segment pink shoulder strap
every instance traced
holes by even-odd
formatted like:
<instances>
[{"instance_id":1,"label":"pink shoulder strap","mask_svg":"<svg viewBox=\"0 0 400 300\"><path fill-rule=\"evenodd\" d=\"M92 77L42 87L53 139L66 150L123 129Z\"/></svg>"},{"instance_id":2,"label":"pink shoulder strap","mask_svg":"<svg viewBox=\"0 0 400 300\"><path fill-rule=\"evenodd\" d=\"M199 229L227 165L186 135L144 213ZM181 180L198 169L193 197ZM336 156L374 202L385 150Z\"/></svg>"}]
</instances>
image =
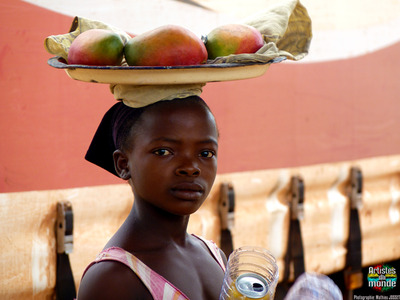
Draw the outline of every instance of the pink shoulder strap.
<instances>
[{"instance_id":1,"label":"pink shoulder strap","mask_svg":"<svg viewBox=\"0 0 400 300\"><path fill-rule=\"evenodd\" d=\"M212 254L215 259L218 263L224 272L226 271L225 263L221 255L221 253L219 247L212 241L204 239L203 237L192 234L195 237L204 242Z\"/></svg>"},{"instance_id":2,"label":"pink shoulder strap","mask_svg":"<svg viewBox=\"0 0 400 300\"><path fill-rule=\"evenodd\" d=\"M170 283L163 277L152 270L146 265L141 261L133 255L123 249L116 247L112 247L107 249L106 249L99 254L93 263L88 266L83 275L90 266L95 263L106 260L111 260L120 262L124 264L130 268L141 280L148 289L152 296L156 300L188 300L189 298L184 295L181 291Z\"/></svg>"}]
</instances>

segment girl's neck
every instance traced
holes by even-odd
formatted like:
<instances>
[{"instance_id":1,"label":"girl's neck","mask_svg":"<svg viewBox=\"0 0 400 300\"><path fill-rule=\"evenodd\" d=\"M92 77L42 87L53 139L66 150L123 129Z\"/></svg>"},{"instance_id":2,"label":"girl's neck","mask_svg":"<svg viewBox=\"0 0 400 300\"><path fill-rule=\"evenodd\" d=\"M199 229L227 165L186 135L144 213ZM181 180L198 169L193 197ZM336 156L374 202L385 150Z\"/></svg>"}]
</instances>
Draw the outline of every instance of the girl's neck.
<instances>
[{"instance_id":1,"label":"girl's neck","mask_svg":"<svg viewBox=\"0 0 400 300\"><path fill-rule=\"evenodd\" d=\"M117 245L110 246L119 246L129 251L137 252L161 249L165 248L173 244L185 247L188 240L187 228L189 220L189 216L179 216L168 213L147 203L136 200L129 215L120 229L114 237L112 243Z\"/></svg>"},{"instance_id":2,"label":"girl's neck","mask_svg":"<svg viewBox=\"0 0 400 300\"><path fill-rule=\"evenodd\" d=\"M142 227L141 230L148 232L153 232L156 234L160 234L160 238L173 238L175 237L179 239L185 236L189 220L189 216L181 216L172 214L158 208L152 205L145 202L144 204L137 201L133 206L131 211L129 217L132 217L133 224L131 225L134 227Z\"/></svg>"}]
</instances>

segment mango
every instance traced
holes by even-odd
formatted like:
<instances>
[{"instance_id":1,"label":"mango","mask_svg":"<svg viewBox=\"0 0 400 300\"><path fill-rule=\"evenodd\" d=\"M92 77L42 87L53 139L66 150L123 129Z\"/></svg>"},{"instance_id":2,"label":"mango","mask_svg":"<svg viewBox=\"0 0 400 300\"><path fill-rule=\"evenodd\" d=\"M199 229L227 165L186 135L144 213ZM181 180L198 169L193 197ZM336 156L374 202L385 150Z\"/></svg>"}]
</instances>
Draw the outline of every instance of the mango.
<instances>
[{"instance_id":1,"label":"mango","mask_svg":"<svg viewBox=\"0 0 400 300\"><path fill-rule=\"evenodd\" d=\"M189 30L181 26L168 24L161 26L144 33L138 35L128 41L125 46L124 51L126 63L131 66L173 66L196 65L205 63L207 59L207 50L202 40Z\"/></svg>"},{"instance_id":2,"label":"mango","mask_svg":"<svg viewBox=\"0 0 400 300\"><path fill-rule=\"evenodd\" d=\"M222 56L227 56L233 54L250 53L254 53L263 46L264 42L262 34L255 28L251 26L243 24L226 24L215 28L207 35L205 45L208 52L208 58L211 59Z\"/></svg>"},{"instance_id":3,"label":"mango","mask_svg":"<svg viewBox=\"0 0 400 300\"><path fill-rule=\"evenodd\" d=\"M90 29L79 34L71 44L68 54L68 64L92 65L97 66L117 66L122 64L124 43L119 35L109 30L101 29Z\"/></svg>"}]
</instances>

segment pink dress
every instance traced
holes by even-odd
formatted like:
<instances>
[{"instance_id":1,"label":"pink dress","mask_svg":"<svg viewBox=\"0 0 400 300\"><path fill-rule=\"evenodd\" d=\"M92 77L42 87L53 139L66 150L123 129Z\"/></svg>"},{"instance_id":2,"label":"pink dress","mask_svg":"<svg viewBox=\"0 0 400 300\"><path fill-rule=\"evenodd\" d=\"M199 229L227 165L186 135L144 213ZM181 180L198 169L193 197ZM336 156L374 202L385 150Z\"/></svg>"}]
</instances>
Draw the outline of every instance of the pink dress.
<instances>
[{"instance_id":1,"label":"pink dress","mask_svg":"<svg viewBox=\"0 0 400 300\"><path fill-rule=\"evenodd\" d=\"M133 255L121 248L115 247L111 247L102 251L96 258L86 269L82 277L91 266L96 263L107 260L111 260L121 262L127 266L135 273L148 289L152 296L156 300L180 300L189 299L187 296L163 277L155 272ZM197 238L204 242L224 272L225 272L225 267L224 262L220 254L219 249L215 243L194 235Z\"/></svg>"}]
</instances>

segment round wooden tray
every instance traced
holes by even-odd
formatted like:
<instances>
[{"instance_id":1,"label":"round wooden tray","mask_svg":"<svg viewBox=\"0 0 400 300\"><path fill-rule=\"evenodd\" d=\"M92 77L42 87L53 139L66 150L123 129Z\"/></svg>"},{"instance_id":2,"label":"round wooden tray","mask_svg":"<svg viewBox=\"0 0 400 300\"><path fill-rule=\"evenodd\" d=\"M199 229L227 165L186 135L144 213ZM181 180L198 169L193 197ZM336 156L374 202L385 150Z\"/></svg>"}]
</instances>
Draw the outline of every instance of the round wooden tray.
<instances>
[{"instance_id":1,"label":"round wooden tray","mask_svg":"<svg viewBox=\"0 0 400 300\"><path fill-rule=\"evenodd\" d=\"M132 66L98 66L76 65L69 65L65 63L58 57L53 57L48 60L48 64L52 67L65 70L69 77L76 80L88 82L114 84L145 85L185 84L228 81L253 78L263 75L272 63L277 63L283 61L286 57L279 57L266 63L238 64L225 63L221 64L208 64L184 66L153 67L143 66L134 67Z\"/></svg>"}]
</instances>

